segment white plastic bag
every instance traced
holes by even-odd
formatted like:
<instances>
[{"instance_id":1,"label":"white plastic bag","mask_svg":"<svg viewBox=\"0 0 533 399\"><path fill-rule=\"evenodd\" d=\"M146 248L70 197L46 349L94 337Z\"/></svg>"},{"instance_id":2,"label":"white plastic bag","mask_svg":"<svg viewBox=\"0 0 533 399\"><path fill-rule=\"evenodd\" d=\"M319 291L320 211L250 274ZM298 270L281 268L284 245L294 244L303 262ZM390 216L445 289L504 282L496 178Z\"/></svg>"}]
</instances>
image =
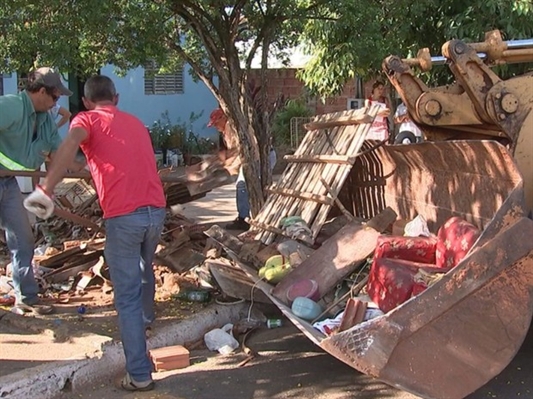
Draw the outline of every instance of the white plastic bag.
<instances>
[{"instance_id":1,"label":"white plastic bag","mask_svg":"<svg viewBox=\"0 0 533 399\"><path fill-rule=\"evenodd\" d=\"M207 347L210 351L217 351L222 354L227 354L232 352L238 348L239 344L237 340L229 333L234 325L228 324L221 328L222 329L217 328L210 331L204 335L204 340Z\"/></svg>"},{"instance_id":2,"label":"white plastic bag","mask_svg":"<svg viewBox=\"0 0 533 399\"><path fill-rule=\"evenodd\" d=\"M404 232L404 236L413 237L417 237L422 236L427 237L431 237L431 234L428 228L427 223L424 217L419 215L405 225Z\"/></svg>"}]
</instances>

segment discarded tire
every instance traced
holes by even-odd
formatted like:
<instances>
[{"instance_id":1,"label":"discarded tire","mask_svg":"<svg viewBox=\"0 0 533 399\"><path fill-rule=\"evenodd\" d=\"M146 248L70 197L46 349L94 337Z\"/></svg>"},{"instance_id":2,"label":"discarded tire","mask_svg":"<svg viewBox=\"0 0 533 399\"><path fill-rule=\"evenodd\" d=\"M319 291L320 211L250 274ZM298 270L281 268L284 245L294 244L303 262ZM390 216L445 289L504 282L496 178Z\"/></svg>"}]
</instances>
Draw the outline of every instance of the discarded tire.
<instances>
[{"instance_id":1,"label":"discarded tire","mask_svg":"<svg viewBox=\"0 0 533 399\"><path fill-rule=\"evenodd\" d=\"M412 144L417 142L416 136L411 132L409 131L402 131L395 137L394 144Z\"/></svg>"}]
</instances>

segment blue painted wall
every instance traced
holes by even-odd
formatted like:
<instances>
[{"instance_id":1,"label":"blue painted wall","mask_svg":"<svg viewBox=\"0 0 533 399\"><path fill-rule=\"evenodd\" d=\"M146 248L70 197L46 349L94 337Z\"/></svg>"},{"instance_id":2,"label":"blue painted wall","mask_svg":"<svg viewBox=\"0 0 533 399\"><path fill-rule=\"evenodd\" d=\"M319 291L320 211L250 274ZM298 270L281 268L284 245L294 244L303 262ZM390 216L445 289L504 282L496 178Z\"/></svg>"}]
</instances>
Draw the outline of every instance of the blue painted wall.
<instances>
[{"instance_id":1,"label":"blue painted wall","mask_svg":"<svg viewBox=\"0 0 533 399\"><path fill-rule=\"evenodd\" d=\"M218 138L216 129L207 127L210 113L218 107L218 103L203 82L194 82L188 71L184 71L184 93L168 95L144 95L144 71L141 67L130 71L123 77L117 77L112 66L102 67L101 73L112 78L120 95L119 108L135 115L141 119L145 125L151 126L167 109L172 122L177 123L178 119L182 122L189 122L191 112L198 114L203 111L202 115L193 125L193 132L203 137L210 137L214 139ZM17 92L16 75L14 72L10 78L4 78L4 94L13 94ZM60 105L69 109L67 97L61 97L59 101ZM60 133L65 136L68 124L60 129Z\"/></svg>"},{"instance_id":2,"label":"blue painted wall","mask_svg":"<svg viewBox=\"0 0 533 399\"><path fill-rule=\"evenodd\" d=\"M208 128L207 125L211 111L218 107L218 103L203 82L195 83L186 69L184 73L184 94L158 95L144 95L144 71L141 67L130 71L123 77L117 77L114 73L112 65L101 69L102 74L111 77L115 83L119 96L119 105L121 109L136 115L149 127L167 110L171 121L176 123L179 117L180 122L189 122L191 112L198 114L203 111L202 115L193 125L193 132L204 137L217 137L217 131L213 128Z\"/></svg>"}]
</instances>

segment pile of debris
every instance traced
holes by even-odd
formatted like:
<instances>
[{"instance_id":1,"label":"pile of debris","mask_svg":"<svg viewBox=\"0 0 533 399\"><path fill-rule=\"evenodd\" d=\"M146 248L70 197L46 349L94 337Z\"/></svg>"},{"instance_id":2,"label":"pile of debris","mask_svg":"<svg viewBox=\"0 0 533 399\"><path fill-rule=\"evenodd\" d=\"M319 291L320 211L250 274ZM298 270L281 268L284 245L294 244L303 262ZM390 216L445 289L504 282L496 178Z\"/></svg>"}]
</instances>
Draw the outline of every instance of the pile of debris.
<instances>
[{"instance_id":1,"label":"pile of debris","mask_svg":"<svg viewBox=\"0 0 533 399\"><path fill-rule=\"evenodd\" d=\"M90 175L83 174L79 176L73 174L64 179L55 189L55 206L54 215L46 220L36 220L33 226L35 239L34 271L43 292L52 299L63 304L77 296L83 296L87 290L101 289L105 295L112 295L112 286L109 276L108 266L103 258L103 250L105 243L105 230L102 211L99 204L97 194L91 183ZM179 292L180 287L195 287L199 285L198 279L193 275L189 277L191 269L202 264L205 258L203 252L206 240L203 232L205 228L179 214L179 205L202 197L213 188L227 183L233 179L218 155L206 155L197 164L184 168L159 170L167 202L168 213L160 244L157 249L155 260L157 283L157 298L165 300ZM0 304L9 307L14 301L8 252L5 242L2 251L6 260L0 268L0 292L2 296ZM2 171L3 175L42 176L44 172Z\"/></svg>"}]
</instances>

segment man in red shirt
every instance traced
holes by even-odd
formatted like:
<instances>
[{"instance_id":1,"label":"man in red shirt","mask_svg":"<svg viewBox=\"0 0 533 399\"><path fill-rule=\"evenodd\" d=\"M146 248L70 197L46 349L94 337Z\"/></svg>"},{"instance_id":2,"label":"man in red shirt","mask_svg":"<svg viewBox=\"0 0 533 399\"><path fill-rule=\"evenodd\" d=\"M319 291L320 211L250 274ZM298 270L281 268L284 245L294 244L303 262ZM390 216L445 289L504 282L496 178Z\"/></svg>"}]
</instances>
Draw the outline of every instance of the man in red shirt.
<instances>
[{"instance_id":1,"label":"man in red shirt","mask_svg":"<svg viewBox=\"0 0 533 399\"><path fill-rule=\"evenodd\" d=\"M155 282L152 264L154 254L164 223L166 202L161 182L157 172L154 154L150 138L143 123L134 116L117 109L118 95L112 80L105 76L94 76L85 83L83 103L89 111L79 113L72 121L68 135L59 148L44 181L25 201L25 207L43 219L51 217L54 207L52 197L54 188L60 181L79 148L84 152L99 198L105 220L106 236L105 259L109 267L114 289L114 297L126 360L126 375L122 381L122 388L133 391L153 389L154 383L151 376L152 366L147 354L145 328L154 320L154 300Z\"/></svg>"}]
</instances>

